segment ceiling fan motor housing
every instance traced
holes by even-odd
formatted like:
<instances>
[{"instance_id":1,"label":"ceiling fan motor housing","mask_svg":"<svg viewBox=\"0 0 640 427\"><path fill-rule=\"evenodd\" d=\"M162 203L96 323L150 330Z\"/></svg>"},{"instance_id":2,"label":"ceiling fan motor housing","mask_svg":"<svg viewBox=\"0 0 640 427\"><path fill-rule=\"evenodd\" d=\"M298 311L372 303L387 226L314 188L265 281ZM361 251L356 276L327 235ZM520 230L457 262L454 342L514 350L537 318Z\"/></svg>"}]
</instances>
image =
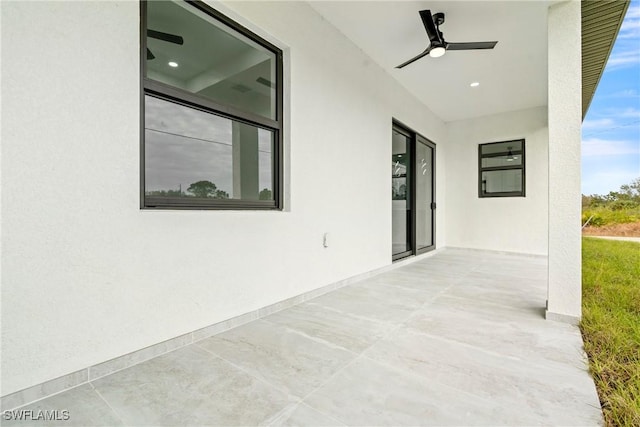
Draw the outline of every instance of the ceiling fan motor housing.
<instances>
[{"instance_id":1,"label":"ceiling fan motor housing","mask_svg":"<svg viewBox=\"0 0 640 427\"><path fill-rule=\"evenodd\" d=\"M445 21L445 14L441 12L433 15L434 23L435 21L436 26L438 26L444 23Z\"/></svg>"}]
</instances>

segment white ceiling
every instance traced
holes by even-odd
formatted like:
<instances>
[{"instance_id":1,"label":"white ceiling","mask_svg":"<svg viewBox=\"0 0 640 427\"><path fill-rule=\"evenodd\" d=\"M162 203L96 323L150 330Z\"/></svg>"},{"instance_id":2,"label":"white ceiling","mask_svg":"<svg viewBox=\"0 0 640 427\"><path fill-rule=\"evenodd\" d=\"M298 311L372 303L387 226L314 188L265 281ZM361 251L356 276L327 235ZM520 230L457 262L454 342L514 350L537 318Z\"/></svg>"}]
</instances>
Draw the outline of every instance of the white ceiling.
<instances>
[{"instance_id":1,"label":"white ceiling","mask_svg":"<svg viewBox=\"0 0 640 427\"><path fill-rule=\"evenodd\" d=\"M446 122L547 105L547 10L550 3L546 0L532 1L312 1L311 6L322 15L442 119ZM441 58L425 57L399 71L395 67L423 51L428 45L428 39L418 12L423 9L445 13L445 23L439 27L447 42L499 41L494 50L449 51ZM478 81L481 85L472 89L469 83Z\"/></svg>"}]
</instances>

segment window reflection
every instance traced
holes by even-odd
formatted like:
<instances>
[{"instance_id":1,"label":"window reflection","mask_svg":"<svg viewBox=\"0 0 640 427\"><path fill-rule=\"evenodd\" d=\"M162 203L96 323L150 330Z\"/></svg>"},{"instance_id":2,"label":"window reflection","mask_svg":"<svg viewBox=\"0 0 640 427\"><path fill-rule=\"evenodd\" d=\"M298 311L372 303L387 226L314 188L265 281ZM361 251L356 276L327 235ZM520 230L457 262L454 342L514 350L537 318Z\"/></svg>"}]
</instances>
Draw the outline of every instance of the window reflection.
<instances>
[{"instance_id":1,"label":"window reflection","mask_svg":"<svg viewBox=\"0 0 640 427\"><path fill-rule=\"evenodd\" d=\"M273 200L273 134L269 131L149 96L145 96L145 194L149 197L261 200Z\"/></svg>"},{"instance_id":2,"label":"window reflection","mask_svg":"<svg viewBox=\"0 0 640 427\"><path fill-rule=\"evenodd\" d=\"M147 5L147 52L146 77L181 89L224 105L232 106L242 111L259 115L271 119L276 119L276 55L258 44L206 14L184 2L150 1Z\"/></svg>"},{"instance_id":3,"label":"window reflection","mask_svg":"<svg viewBox=\"0 0 640 427\"><path fill-rule=\"evenodd\" d=\"M479 147L480 162L479 185L479 197L485 197L516 196L524 196L524 167L525 161L524 140L514 140L494 143L482 144Z\"/></svg>"}]
</instances>

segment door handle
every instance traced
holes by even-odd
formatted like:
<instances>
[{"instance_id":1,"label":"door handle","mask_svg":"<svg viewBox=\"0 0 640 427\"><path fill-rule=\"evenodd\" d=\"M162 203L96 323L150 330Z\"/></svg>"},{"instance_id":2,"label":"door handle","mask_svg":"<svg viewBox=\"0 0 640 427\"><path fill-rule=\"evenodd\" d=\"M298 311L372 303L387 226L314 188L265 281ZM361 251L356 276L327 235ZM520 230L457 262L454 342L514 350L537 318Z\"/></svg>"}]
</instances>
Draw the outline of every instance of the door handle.
<instances>
[{"instance_id":1,"label":"door handle","mask_svg":"<svg viewBox=\"0 0 640 427\"><path fill-rule=\"evenodd\" d=\"M434 202L432 202L430 206L431 208L431 210L435 210L436 208L436 203Z\"/></svg>"}]
</instances>

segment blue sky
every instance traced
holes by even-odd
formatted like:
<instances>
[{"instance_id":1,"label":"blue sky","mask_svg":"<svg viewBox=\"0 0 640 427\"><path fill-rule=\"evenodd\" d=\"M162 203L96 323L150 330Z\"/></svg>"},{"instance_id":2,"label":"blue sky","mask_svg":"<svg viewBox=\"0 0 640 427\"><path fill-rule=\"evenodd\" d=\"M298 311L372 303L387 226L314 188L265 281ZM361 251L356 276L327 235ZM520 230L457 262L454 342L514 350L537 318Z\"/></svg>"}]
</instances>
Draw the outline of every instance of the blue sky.
<instances>
[{"instance_id":1,"label":"blue sky","mask_svg":"<svg viewBox=\"0 0 640 427\"><path fill-rule=\"evenodd\" d=\"M582 126L582 194L607 194L611 191L617 191L621 185L630 183L634 178L640 177L640 0L632 0L607 65Z\"/></svg>"}]
</instances>

